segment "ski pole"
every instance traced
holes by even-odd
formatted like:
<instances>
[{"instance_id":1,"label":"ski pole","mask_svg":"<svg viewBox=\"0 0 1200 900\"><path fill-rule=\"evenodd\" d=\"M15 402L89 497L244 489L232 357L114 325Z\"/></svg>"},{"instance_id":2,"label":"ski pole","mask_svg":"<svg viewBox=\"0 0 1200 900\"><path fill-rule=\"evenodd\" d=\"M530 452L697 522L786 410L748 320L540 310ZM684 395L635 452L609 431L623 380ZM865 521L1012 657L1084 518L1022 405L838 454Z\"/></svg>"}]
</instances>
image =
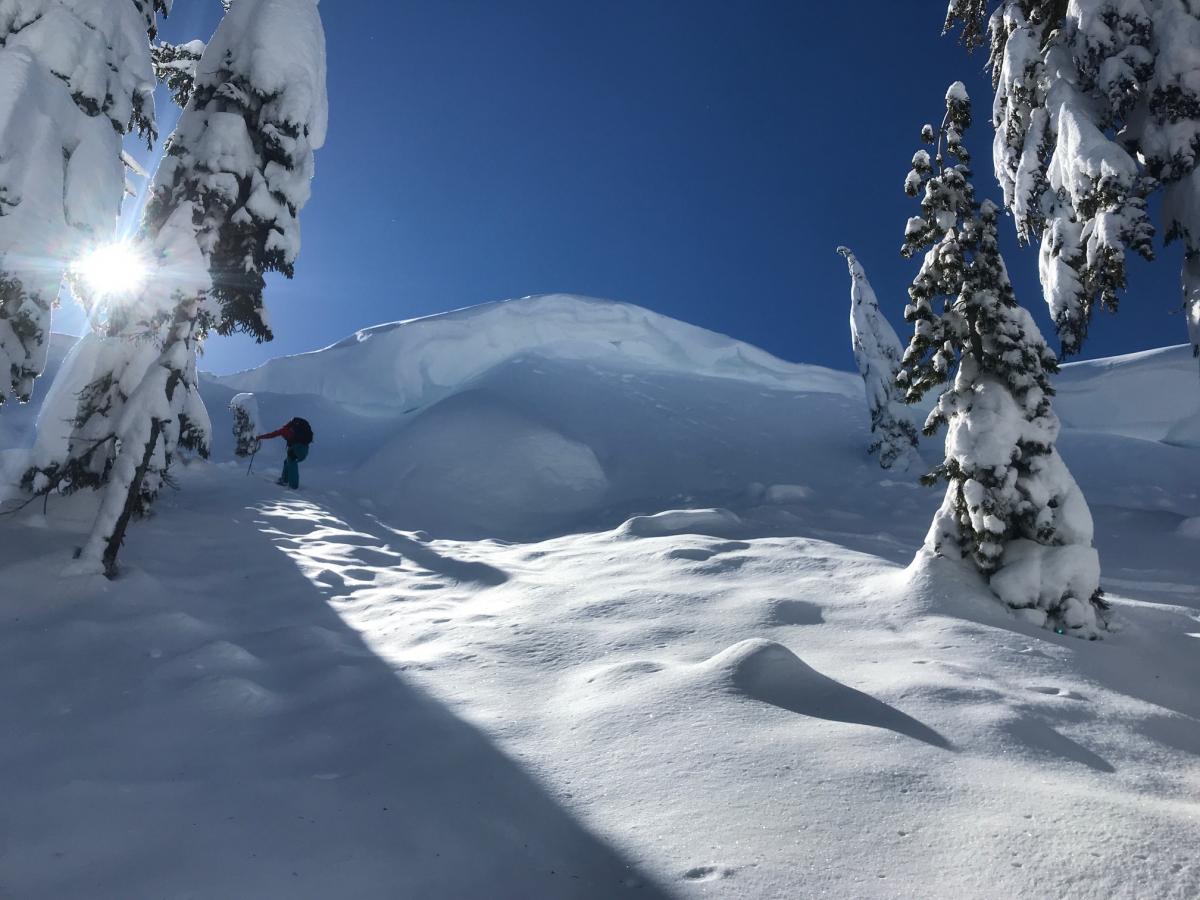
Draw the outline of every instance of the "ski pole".
<instances>
[{"instance_id":1,"label":"ski pole","mask_svg":"<svg viewBox=\"0 0 1200 900\"><path fill-rule=\"evenodd\" d=\"M252 470L254 459L258 451L260 445L256 443L256 446L254 450L251 455L250 460L247 471L247 477Z\"/></svg>"}]
</instances>

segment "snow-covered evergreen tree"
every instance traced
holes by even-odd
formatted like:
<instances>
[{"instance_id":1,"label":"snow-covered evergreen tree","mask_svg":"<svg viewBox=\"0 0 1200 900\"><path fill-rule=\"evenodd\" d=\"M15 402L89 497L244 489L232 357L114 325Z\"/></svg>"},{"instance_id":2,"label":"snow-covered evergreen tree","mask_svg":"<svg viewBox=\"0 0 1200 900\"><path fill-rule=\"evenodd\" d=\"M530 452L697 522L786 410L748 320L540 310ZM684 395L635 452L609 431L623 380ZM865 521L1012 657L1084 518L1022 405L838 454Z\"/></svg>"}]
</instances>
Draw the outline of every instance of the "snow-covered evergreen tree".
<instances>
[{"instance_id":1,"label":"snow-covered evergreen tree","mask_svg":"<svg viewBox=\"0 0 1200 900\"><path fill-rule=\"evenodd\" d=\"M207 453L208 421L195 388L195 351L207 331L247 331L264 340L271 337L263 305L264 272L277 270L290 278L300 246L298 212L309 197L314 151L323 142L327 119L324 36L315 0L244 0L231 6L197 65L194 90L156 175L143 221L143 243L154 244L153 258L166 260L157 287L145 291L122 326L170 317L157 357L119 408L100 416L113 425L116 441L100 511L78 567L114 574L116 556L131 518L146 511L180 447ZM110 372L103 372L91 383L99 388L116 383ZM111 399L114 392L99 390L96 395ZM203 271L202 285L194 276Z\"/></svg>"},{"instance_id":2,"label":"snow-covered evergreen tree","mask_svg":"<svg viewBox=\"0 0 1200 900\"><path fill-rule=\"evenodd\" d=\"M147 32L155 29L156 12L167 10L163 0L117 0L85 3L62 0L3 0L0 4L0 404L10 392L22 400L29 398L34 380L44 368L51 313L66 267L91 243L107 240L112 234L124 190L121 136L135 131L154 139L153 79Z\"/></svg>"},{"instance_id":3,"label":"snow-covered evergreen tree","mask_svg":"<svg viewBox=\"0 0 1200 900\"><path fill-rule=\"evenodd\" d=\"M1044 293L1067 355L1081 349L1096 304L1115 310L1124 283L1127 253L1153 258L1152 229L1147 213L1147 197L1161 190L1164 237L1184 244L1183 297L1193 349L1200 356L1200 78L1200 7L1192 0L999 0L989 18L990 0L950 0L945 28L960 25L968 47L982 44L986 20L991 42L991 64L996 93L993 113L995 170L1022 241L1041 237L1040 274Z\"/></svg>"},{"instance_id":4,"label":"snow-covered evergreen tree","mask_svg":"<svg viewBox=\"0 0 1200 900\"><path fill-rule=\"evenodd\" d=\"M911 403L937 387L942 390L924 428L927 435L947 426L945 459L924 480L930 484L945 479L948 491L929 531L923 553L971 562L1005 603L1032 619L1083 636L1094 637L1103 627L1098 558L1092 544L1092 521L1086 502L1054 447L1060 425L1051 408L1049 376L1058 365L1029 313L1017 304L997 242L998 209L991 201L976 202L962 133L970 123L970 104L963 84L955 83L949 90L935 155L919 151L905 186L909 195L921 197L921 214L908 221L902 253L908 258L924 255L904 314L915 327L899 377Z\"/></svg>"},{"instance_id":5,"label":"snow-covered evergreen tree","mask_svg":"<svg viewBox=\"0 0 1200 900\"><path fill-rule=\"evenodd\" d=\"M852 345L856 362L864 383L873 439L867 451L872 454L878 453L881 467L905 470L920 460L917 453L918 433L904 404L903 395L896 382L896 376L900 370L903 348L898 336L879 308L878 300L862 266L849 248L839 247L837 251L846 258L851 279L851 306L850 321Z\"/></svg>"}]
</instances>

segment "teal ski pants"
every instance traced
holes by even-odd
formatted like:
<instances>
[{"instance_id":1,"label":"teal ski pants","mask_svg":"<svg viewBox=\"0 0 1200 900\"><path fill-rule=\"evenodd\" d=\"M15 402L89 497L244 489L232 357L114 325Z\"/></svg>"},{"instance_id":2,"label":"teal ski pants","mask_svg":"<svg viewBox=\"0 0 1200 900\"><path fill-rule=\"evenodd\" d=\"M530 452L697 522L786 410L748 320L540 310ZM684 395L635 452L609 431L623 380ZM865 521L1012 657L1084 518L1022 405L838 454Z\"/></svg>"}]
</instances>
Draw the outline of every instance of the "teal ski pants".
<instances>
[{"instance_id":1,"label":"teal ski pants","mask_svg":"<svg viewBox=\"0 0 1200 900\"><path fill-rule=\"evenodd\" d=\"M307 457L309 448L307 444L297 443L288 444L287 454L284 462L280 481L297 490L299 482L299 463Z\"/></svg>"}]
</instances>

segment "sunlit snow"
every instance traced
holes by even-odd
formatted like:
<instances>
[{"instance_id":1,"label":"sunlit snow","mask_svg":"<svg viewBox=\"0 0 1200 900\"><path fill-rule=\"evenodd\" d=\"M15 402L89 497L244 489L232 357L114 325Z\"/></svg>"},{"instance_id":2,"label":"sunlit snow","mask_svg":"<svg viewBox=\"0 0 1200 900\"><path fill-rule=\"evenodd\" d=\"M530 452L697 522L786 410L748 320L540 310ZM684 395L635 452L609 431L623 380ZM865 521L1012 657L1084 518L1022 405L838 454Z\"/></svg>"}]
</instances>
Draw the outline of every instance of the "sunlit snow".
<instances>
[{"instance_id":1,"label":"sunlit snow","mask_svg":"<svg viewBox=\"0 0 1200 900\"><path fill-rule=\"evenodd\" d=\"M858 375L786 363L738 342L630 306L552 295L367 330L326 350L202 383L216 438L213 462L180 468L180 488L132 531L122 580L59 577L93 512L86 494L0 519L0 576L6 586L0 688L0 785L5 842L0 884L15 896L133 896L338 897L1193 897L1200 894L1200 697L1195 690L1200 571L1197 410L1144 403L1136 385L1152 382L1180 397L1196 378L1188 347L1067 366L1057 380L1062 452L1089 499L1116 629L1097 642L1072 639L1020 621L969 573L950 565L909 566L941 495L867 457L868 418ZM263 429L303 414L317 433L296 494L273 485L282 452L267 444L248 467L233 458L231 399L252 389ZM20 409L0 424L1 463L18 472L34 411ZM70 344L54 341L52 371Z\"/></svg>"}]
</instances>

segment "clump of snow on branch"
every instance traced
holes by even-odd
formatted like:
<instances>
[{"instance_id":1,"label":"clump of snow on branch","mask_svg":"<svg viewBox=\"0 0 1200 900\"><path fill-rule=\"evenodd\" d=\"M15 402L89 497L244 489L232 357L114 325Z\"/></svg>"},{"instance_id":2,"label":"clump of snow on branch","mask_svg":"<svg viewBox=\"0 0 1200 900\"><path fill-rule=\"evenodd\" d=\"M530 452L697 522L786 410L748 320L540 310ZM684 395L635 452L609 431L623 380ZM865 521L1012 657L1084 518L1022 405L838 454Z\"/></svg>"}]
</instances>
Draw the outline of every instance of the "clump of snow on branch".
<instances>
[{"instance_id":1,"label":"clump of snow on branch","mask_svg":"<svg viewBox=\"0 0 1200 900\"><path fill-rule=\"evenodd\" d=\"M152 49L152 59L156 76L170 91L174 100L180 107L184 107L190 101L195 85L197 67L205 49L204 41L194 40L186 43L176 45L165 42L158 42Z\"/></svg>"},{"instance_id":2,"label":"clump of snow on branch","mask_svg":"<svg viewBox=\"0 0 1200 900\"><path fill-rule=\"evenodd\" d=\"M842 246L837 250L846 258L851 279L851 311L850 318L852 345L856 362L864 383L873 439L868 452L878 454L881 467L907 469L919 460L916 450L919 440L917 431L905 407L902 392L896 382L896 376L900 369L903 347L896 333L881 311L874 291L862 266L851 250Z\"/></svg>"}]
</instances>

